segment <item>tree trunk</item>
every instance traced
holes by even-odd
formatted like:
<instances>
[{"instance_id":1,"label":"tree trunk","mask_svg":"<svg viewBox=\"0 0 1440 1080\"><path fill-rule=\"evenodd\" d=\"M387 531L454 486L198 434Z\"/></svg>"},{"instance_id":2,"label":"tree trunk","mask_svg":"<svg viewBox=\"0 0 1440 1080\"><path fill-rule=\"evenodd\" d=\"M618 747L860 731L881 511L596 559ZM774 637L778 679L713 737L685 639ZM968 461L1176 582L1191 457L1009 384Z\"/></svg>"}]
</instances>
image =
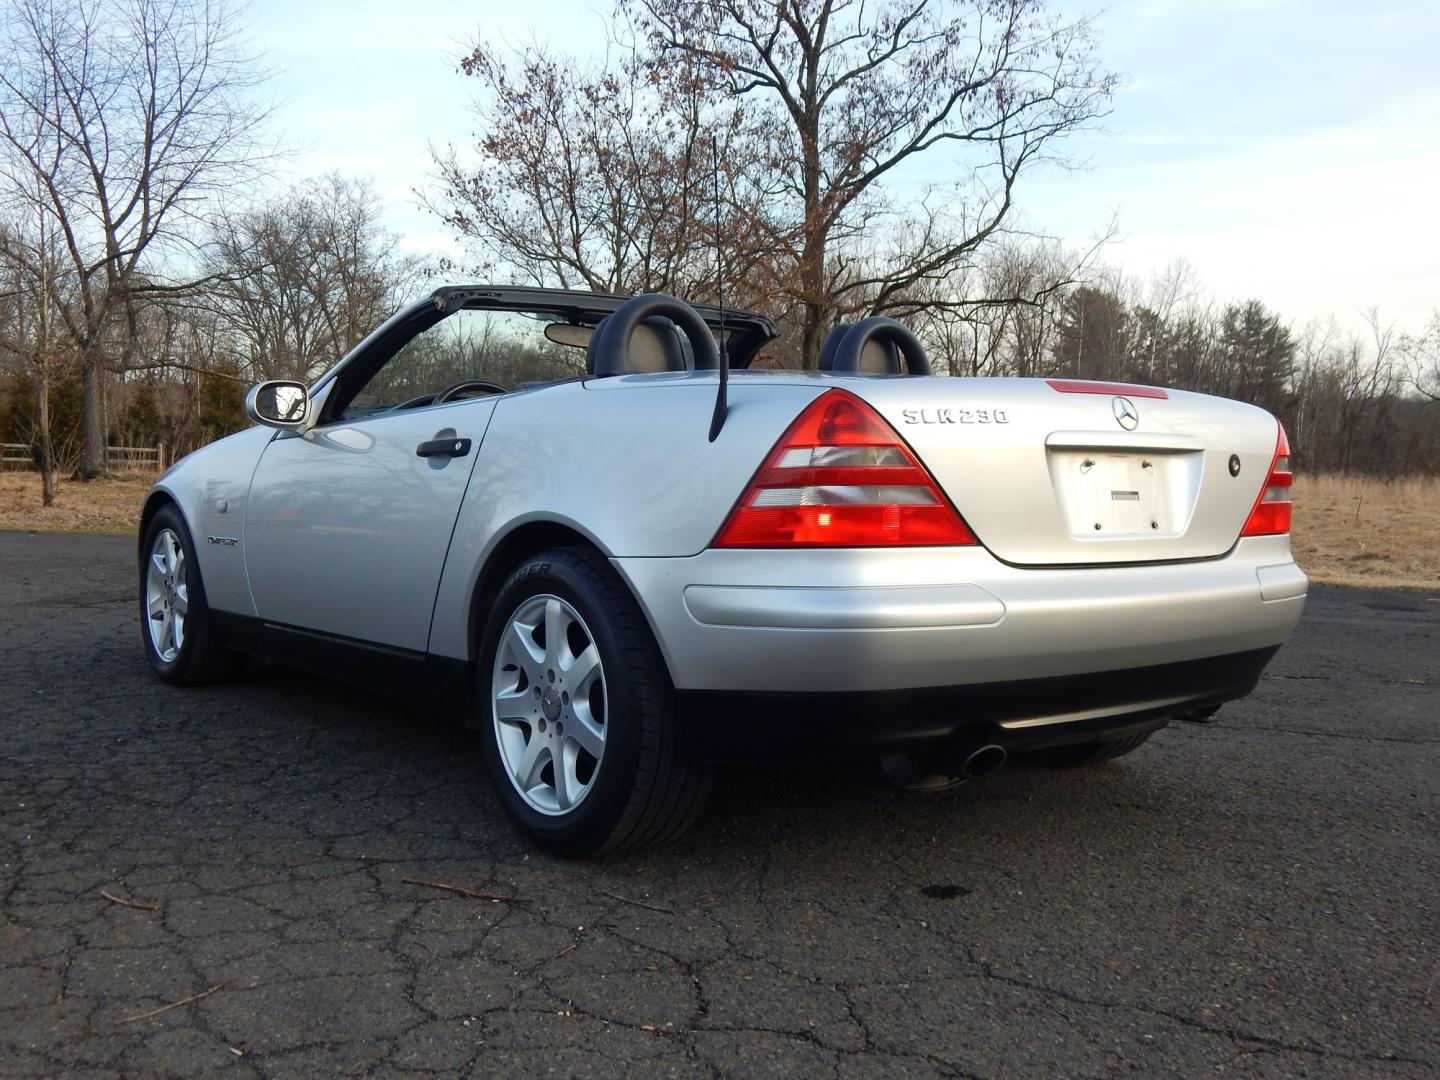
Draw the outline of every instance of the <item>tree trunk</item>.
<instances>
[{"instance_id":1,"label":"tree trunk","mask_svg":"<svg viewBox=\"0 0 1440 1080\"><path fill-rule=\"evenodd\" d=\"M818 368L819 354L828 306L822 298L826 298L825 264L828 242L828 224L822 220L822 172L820 154L820 112L814 96L815 57L807 55L808 92L804 113L797 119L803 154L802 176L804 205L803 236L799 281L804 310L801 365L806 371Z\"/></svg>"},{"instance_id":2,"label":"tree trunk","mask_svg":"<svg viewBox=\"0 0 1440 1080\"><path fill-rule=\"evenodd\" d=\"M821 331L819 309L808 301L804 306L805 316L802 324L801 345L801 365L803 369L812 370L818 368L818 356L821 339Z\"/></svg>"},{"instance_id":3,"label":"tree trunk","mask_svg":"<svg viewBox=\"0 0 1440 1080\"><path fill-rule=\"evenodd\" d=\"M42 505L47 508L53 505L55 495L53 445L49 407L49 371L47 362L42 358L37 376L36 424L38 445L37 464L40 470L42 486Z\"/></svg>"},{"instance_id":4,"label":"tree trunk","mask_svg":"<svg viewBox=\"0 0 1440 1080\"><path fill-rule=\"evenodd\" d=\"M800 294L803 299L803 314L801 345L801 366L810 371L818 367L819 353L831 309L820 299L825 296L825 262L827 238L819 228L812 224L807 226L808 235L803 246L799 271ZM813 222L818 216L818 207L807 214ZM818 161L815 170L818 177Z\"/></svg>"},{"instance_id":5,"label":"tree trunk","mask_svg":"<svg viewBox=\"0 0 1440 1080\"><path fill-rule=\"evenodd\" d=\"M102 477L106 474L106 435L104 418L103 375L98 355L86 355L84 363L82 379L83 425L84 446L82 462L76 474L79 480L90 480Z\"/></svg>"}]
</instances>

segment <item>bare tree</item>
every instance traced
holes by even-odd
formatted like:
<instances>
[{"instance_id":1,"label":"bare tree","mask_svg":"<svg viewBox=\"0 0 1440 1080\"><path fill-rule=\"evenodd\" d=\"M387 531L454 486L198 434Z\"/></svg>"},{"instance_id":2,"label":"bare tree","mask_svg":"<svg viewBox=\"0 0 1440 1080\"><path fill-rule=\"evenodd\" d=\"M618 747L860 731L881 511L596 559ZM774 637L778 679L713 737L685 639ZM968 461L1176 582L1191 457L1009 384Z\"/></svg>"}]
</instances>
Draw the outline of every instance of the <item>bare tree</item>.
<instances>
[{"instance_id":1,"label":"bare tree","mask_svg":"<svg viewBox=\"0 0 1440 1080\"><path fill-rule=\"evenodd\" d=\"M396 306L398 295L413 275L412 263L396 255L396 239L379 228L379 203L367 183L331 174L311 189L297 188L257 208L222 217L215 231L211 268L215 284L196 302L217 312L238 352L256 378L311 379L369 332Z\"/></svg>"},{"instance_id":2,"label":"bare tree","mask_svg":"<svg viewBox=\"0 0 1440 1080\"><path fill-rule=\"evenodd\" d=\"M813 366L822 334L837 311L888 310L923 283L942 281L1004 227L1014 208L1017 181L1059 138L1105 113L1115 82L1095 61L1089 21L1066 22L1048 13L1040 0L737 0L623 0L656 56L682 55L696 60L717 89L741 101L773 142L783 214L795 223L786 255L794 270L789 292L801 308L801 354ZM957 183L935 189L917 210L898 204L884 187L922 156L934 159L945 152ZM895 238L879 261L854 252L856 241L872 236L883 227Z\"/></svg>"},{"instance_id":3,"label":"bare tree","mask_svg":"<svg viewBox=\"0 0 1440 1080\"><path fill-rule=\"evenodd\" d=\"M261 76L237 35L234 11L222 0L10 0L0 36L0 201L43 208L55 222L73 290L56 312L79 354L84 393L84 456L80 476L99 476L105 469L104 373L129 364L140 306L145 299L193 286L161 277L155 255L184 245L191 230L188 218L201 201L231 187L245 175L261 150L257 135L266 110L248 93Z\"/></svg>"},{"instance_id":4,"label":"bare tree","mask_svg":"<svg viewBox=\"0 0 1440 1080\"><path fill-rule=\"evenodd\" d=\"M1440 402L1440 310L1435 310L1420 336L1406 336L1401 345L1409 370L1408 375L1410 383L1419 394L1433 402Z\"/></svg>"},{"instance_id":5,"label":"bare tree","mask_svg":"<svg viewBox=\"0 0 1440 1080\"><path fill-rule=\"evenodd\" d=\"M1175 356L1172 347L1178 322L1193 310L1201 292L1201 285L1196 271L1184 257L1176 257L1162 270L1152 275L1146 288L1144 306L1136 305L1136 326L1135 339L1132 343L1132 377L1160 385L1181 385L1174 367Z\"/></svg>"},{"instance_id":6,"label":"bare tree","mask_svg":"<svg viewBox=\"0 0 1440 1080\"><path fill-rule=\"evenodd\" d=\"M1369 343L1353 338L1349 341L1336 368L1332 392L1339 416L1334 441L1339 450L1337 464L1342 472L1349 473L1355 465L1356 451L1366 434L1365 429L1387 406L1399 383L1394 354L1396 335L1394 327L1382 323L1378 308L1372 307L1363 314L1371 335Z\"/></svg>"},{"instance_id":7,"label":"bare tree","mask_svg":"<svg viewBox=\"0 0 1440 1080\"><path fill-rule=\"evenodd\" d=\"M461 71L478 84L476 162L454 148L431 150L441 188L426 198L431 209L482 254L481 272L492 271L497 260L534 283L612 291L660 289L692 295L712 292L718 272L729 285L729 298L755 302L766 284L764 271L775 242L765 211L771 164L757 158L764 144L738 104L710 97L691 57L674 57L650 66L630 47L614 45L618 60L592 69L535 46L509 51L480 42L460 62ZM717 269L716 228L725 235L725 267Z\"/></svg>"},{"instance_id":8,"label":"bare tree","mask_svg":"<svg viewBox=\"0 0 1440 1080\"><path fill-rule=\"evenodd\" d=\"M975 264L958 268L941 282L919 285L894 303L890 312L911 322L926 343L936 367L954 375L1008 375L1026 377L1048 373L1061 308L1072 289L1092 274L1099 245L1075 252L1050 239L1006 236L976 255Z\"/></svg>"},{"instance_id":9,"label":"bare tree","mask_svg":"<svg viewBox=\"0 0 1440 1080\"><path fill-rule=\"evenodd\" d=\"M11 301L9 325L0 333L0 349L28 363L34 383L34 420L31 438L32 452L42 480L42 506L52 506L55 493L55 454L50 411L51 387L60 367L59 358L64 345L56 332L54 312L63 285L59 279L63 265L54 226L46 213L37 214L33 229L11 227L0 231L0 268L11 289L6 298Z\"/></svg>"}]
</instances>

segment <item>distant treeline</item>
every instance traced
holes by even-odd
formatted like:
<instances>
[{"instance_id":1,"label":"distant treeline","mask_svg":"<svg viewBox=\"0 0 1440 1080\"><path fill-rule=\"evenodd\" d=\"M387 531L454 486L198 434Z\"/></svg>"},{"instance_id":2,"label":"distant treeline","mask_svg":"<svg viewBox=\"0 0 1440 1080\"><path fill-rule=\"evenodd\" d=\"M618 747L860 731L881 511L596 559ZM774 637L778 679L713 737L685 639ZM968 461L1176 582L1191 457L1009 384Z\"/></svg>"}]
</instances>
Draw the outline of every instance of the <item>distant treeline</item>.
<instances>
[{"instance_id":1,"label":"distant treeline","mask_svg":"<svg viewBox=\"0 0 1440 1080\"><path fill-rule=\"evenodd\" d=\"M962 321L926 317L927 327L951 373L1025 376L1052 375L1150 384L1218 395L1256 404L1279 416L1287 428L1296 466L1311 472L1358 472L1385 477L1440 473L1440 403L1435 402L1435 359L1440 320L1434 320L1423 336L1408 336L1384 325L1372 310L1364 333L1345 333L1332 321L1295 330L1257 299L1220 306L1198 300L1199 290L1186 264L1178 263L1146 288L1119 280L1064 288L1036 304L979 305Z\"/></svg>"},{"instance_id":2,"label":"distant treeline","mask_svg":"<svg viewBox=\"0 0 1440 1080\"><path fill-rule=\"evenodd\" d=\"M938 370L957 376L1056 376L1142 383L1214 394L1254 403L1278 415L1287 427L1297 468L1314 472L1354 472L1386 477L1440 473L1440 406L1420 391L1413 359L1420 344L1373 324L1367 336L1344 335L1332 325L1293 330L1258 300L1216 307L1190 304L1167 311L1125 295L1139 290L1113 284L1071 286L1050 295L1046 302L979 305L961 319L931 311L911 314ZM418 287L410 268L390 258L388 242L361 213L360 265L336 269L331 252L310 248L281 274L234 267L236 280L204 298L149 303L139 324L142 341L130 370L106 372L106 440L113 445L165 445L172 457L245 426L241 403L248 384L263 378L313 378ZM0 355L0 442L35 442L37 389L33 371L18 358ZM84 418L79 374L63 369L50 386L49 409L56 465L63 473L79 465ZM486 366L517 382L556 375L546 359L520 355ZM365 302L356 307L330 282L366 281ZM795 360L784 336L768 353L768 362L788 366ZM17 317L13 298L0 302L0 322Z\"/></svg>"}]
</instances>

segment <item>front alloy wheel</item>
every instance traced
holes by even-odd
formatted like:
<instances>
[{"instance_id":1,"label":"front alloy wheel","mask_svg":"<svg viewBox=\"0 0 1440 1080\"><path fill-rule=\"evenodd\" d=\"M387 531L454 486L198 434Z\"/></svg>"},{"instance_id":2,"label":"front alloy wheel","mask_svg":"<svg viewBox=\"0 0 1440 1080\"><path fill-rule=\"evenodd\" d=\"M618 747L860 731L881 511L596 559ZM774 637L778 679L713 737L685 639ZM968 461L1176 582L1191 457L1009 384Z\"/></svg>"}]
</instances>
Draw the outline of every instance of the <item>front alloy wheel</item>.
<instances>
[{"instance_id":1,"label":"front alloy wheel","mask_svg":"<svg viewBox=\"0 0 1440 1080\"><path fill-rule=\"evenodd\" d=\"M147 522L139 547L139 610L142 640L151 666L160 679L176 685L192 685L224 680L240 672L246 658L223 644L208 605L194 546L182 516L173 504L161 506Z\"/></svg>"},{"instance_id":2,"label":"front alloy wheel","mask_svg":"<svg viewBox=\"0 0 1440 1080\"><path fill-rule=\"evenodd\" d=\"M185 554L179 536L169 528L162 528L156 533L149 555L145 580L147 627L155 654L165 663L173 663L178 657L185 641L185 621L189 605Z\"/></svg>"},{"instance_id":3,"label":"front alloy wheel","mask_svg":"<svg viewBox=\"0 0 1440 1080\"><path fill-rule=\"evenodd\" d=\"M494 734L505 769L516 791L530 808L546 816L564 814L582 802L590 793L605 756L607 701L604 668L592 634L575 607L558 596L542 592L527 599L509 616L494 665L492 690Z\"/></svg>"}]
</instances>

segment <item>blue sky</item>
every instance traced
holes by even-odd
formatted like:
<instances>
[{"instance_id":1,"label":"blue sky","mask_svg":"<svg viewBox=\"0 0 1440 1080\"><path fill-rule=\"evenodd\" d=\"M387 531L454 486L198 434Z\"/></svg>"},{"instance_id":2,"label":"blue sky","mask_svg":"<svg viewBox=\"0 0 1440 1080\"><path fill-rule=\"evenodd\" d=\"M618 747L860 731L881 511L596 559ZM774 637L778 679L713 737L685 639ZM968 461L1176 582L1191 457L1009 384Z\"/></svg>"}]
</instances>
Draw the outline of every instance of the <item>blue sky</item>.
<instances>
[{"instance_id":1,"label":"blue sky","mask_svg":"<svg viewBox=\"0 0 1440 1080\"><path fill-rule=\"evenodd\" d=\"M1219 301L1257 295L1297 324L1332 314L1353 328L1364 308L1379 304L1384 319L1417 329L1440 304L1440 186L1440 4L1433 0L1136 2L1117 1L1106 8L1066 1L1052 4L1067 15L1094 14L1104 63L1127 78L1102 129L1070 140L1065 152L1085 165L1075 170L1048 168L1025 181L1018 199L1027 226L1080 244L1116 218L1119 232L1106 261L1142 279L1183 255ZM297 149L286 170L294 179L335 169L370 177L386 203L386 224L411 251L445 250L448 240L433 218L417 208L412 190L428 183L429 144L464 143L472 132L469 82L454 72L454 60L477 33L512 42L536 40L583 55L603 43L610 7L604 0L535 0L527 5L493 0L411 0L403 6L371 0L308 0L304 4L257 0L250 10L252 43L267 54L280 104L276 124Z\"/></svg>"}]
</instances>

